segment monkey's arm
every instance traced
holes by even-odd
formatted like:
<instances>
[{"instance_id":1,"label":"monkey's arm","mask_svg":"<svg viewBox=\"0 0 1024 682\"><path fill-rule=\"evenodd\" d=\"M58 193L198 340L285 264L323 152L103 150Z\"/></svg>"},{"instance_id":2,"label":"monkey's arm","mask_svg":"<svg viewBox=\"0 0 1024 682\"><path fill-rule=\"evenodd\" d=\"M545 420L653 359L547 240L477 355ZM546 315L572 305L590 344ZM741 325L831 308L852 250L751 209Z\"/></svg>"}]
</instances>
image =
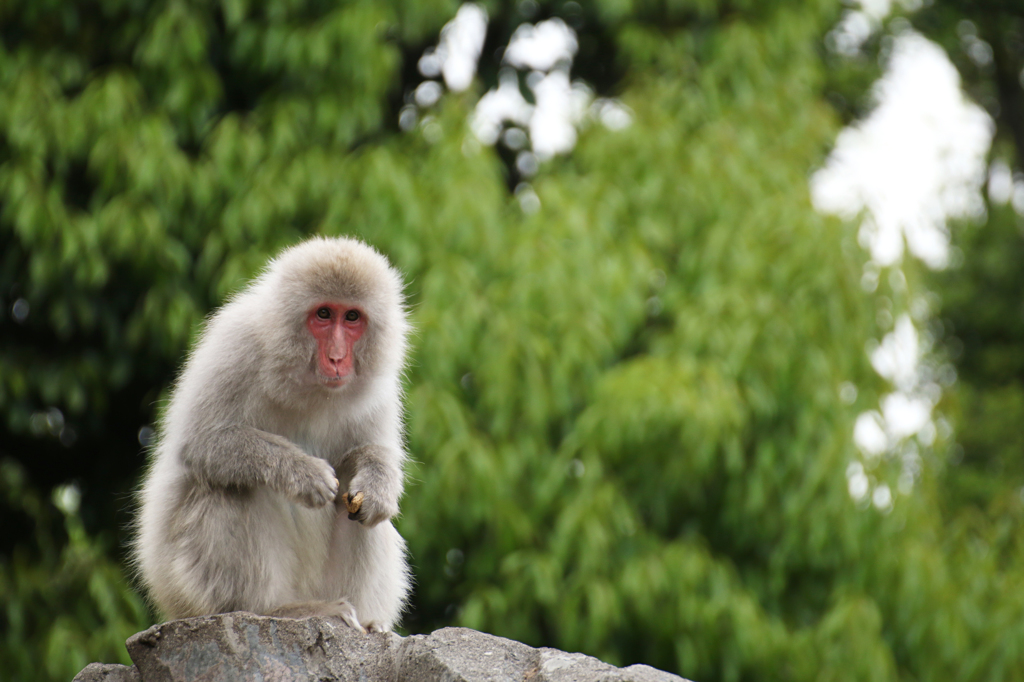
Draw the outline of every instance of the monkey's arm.
<instances>
[{"instance_id":1,"label":"monkey's arm","mask_svg":"<svg viewBox=\"0 0 1024 682\"><path fill-rule=\"evenodd\" d=\"M346 453L339 468L343 477L349 478L348 491L338 498L347 508L349 518L360 522L369 527L374 526L397 515L399 509L398 504L403 488L403 475L400 464L403 455L391 448L381 445L369 444L354 448Z\"/></svg>"},{"instance_id":2,"label":"monkey's arm","mask_svg":"<svg viewBox=\"0 0 1024 682\"><path fill-rule=\"evenodd\" d=\"M242 425L235 425L198 433L189 438L182 449L182 461L198 478L216 487L233 487L250 488L258 486L267 486L308 507L320 507L334 500L339 488L339 483L333 467L325 461L308 455L284 437Z\"/></svg>"}]
</instances>

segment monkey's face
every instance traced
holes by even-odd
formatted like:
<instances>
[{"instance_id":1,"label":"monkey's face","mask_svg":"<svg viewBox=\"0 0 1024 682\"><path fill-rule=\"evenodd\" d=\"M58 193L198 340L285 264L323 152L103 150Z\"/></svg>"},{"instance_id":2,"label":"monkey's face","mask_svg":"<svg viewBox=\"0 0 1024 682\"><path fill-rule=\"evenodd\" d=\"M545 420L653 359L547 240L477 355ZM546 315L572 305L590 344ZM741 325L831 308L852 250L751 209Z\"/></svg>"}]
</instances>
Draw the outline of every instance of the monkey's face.
<instances>
[{"instance_id":1,"label":"monkey's face","mask_svg":"<svg viewBox=\"0 0 1024 682\"><path fill-rule=\"evenodd\" d=\"M337 302L323 302L314 306L307 314L306 326L316 341L316 374L319 382L331 388L339 388L346 385L355 372L354 346L366 331L368 322L366 314L360 307Z\"/></svg>"}]
</instances>

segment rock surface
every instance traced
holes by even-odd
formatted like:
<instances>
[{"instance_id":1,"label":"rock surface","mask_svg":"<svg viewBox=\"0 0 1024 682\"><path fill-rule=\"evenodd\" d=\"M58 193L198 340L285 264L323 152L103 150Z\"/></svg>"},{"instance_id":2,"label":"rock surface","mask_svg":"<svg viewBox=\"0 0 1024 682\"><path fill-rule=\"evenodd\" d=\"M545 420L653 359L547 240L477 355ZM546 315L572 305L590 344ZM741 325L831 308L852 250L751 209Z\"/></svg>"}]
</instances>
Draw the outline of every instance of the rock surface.
<instances>
[{"instance_id":1,"label":"rock surface","mask_svg":"<svg viewBox=\"0 0 1024 682\"><path fill-rule=\"evenodd\" d=\"M130 637L126 645L135 666L92 663L80 672L73 682L167 682L263 680L267 682L354 680L369 682L642 682L683 682L682 678L641 664L619 669L591 657L546 648L536 649L517 642L463 628L445 628L428 635L415 635L403 638L393 633L362 634L331 618L282 619L240 612L166 622Z\"/></svg>"},{"instance_id":2,"label":"rock surface","mask_svg":"<svg viewBox=\"0 0 1024 682\"><path fill-rule=\"evenodd\" d=\"M134 666L127 666L116 664L91 663L74 678L74 682L142 682L138 669Z\"/></svg>"}]
</instances>

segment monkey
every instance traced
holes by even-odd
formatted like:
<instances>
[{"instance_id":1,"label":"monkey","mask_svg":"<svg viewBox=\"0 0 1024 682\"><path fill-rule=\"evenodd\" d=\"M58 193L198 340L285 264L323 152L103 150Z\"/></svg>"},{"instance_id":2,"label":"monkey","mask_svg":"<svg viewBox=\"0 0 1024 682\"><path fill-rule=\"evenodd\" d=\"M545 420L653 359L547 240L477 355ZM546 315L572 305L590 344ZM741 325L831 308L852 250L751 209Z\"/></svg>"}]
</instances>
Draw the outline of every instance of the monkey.
<instances>
[{"instance_id":1,"label":"monkey","mask_svg":"<svg viewBox=\"0 0 1024 682\"><path fill-rule=\"evenodd\" d=\"M409 329L401 276L378 251L356 239L314 237L282 252L247 286L211 315L186 361L159 422L157 442L141 486L132 552L136 572L153 605L171 619L241 610L281 617L331 616L359 630L390 631L404 608L411 581L404 541L391 522L399 510L405 455L401 386Z\"/></svg>"}]
</instances>

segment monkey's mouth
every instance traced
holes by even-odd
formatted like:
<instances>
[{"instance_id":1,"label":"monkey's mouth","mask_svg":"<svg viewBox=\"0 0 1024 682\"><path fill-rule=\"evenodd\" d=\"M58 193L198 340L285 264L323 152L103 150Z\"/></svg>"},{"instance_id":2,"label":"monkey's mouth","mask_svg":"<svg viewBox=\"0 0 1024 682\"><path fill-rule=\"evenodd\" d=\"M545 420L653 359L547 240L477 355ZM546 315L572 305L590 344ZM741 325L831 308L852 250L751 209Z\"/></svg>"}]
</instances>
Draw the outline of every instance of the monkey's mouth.
<instances>
[{"instance_id":1,"label":"monkey's mouth","mask_svg":"<svg viewBox=\"0 0 1024 682\"><path fill-rule=\"evenodd\" d=\"M338 375L326 375L322 373L318 373L318 378L321 384L325 385L326 387L334 389L343 387L349 382L353 375L354 374Z\"/></svg>"}]
</instances>

